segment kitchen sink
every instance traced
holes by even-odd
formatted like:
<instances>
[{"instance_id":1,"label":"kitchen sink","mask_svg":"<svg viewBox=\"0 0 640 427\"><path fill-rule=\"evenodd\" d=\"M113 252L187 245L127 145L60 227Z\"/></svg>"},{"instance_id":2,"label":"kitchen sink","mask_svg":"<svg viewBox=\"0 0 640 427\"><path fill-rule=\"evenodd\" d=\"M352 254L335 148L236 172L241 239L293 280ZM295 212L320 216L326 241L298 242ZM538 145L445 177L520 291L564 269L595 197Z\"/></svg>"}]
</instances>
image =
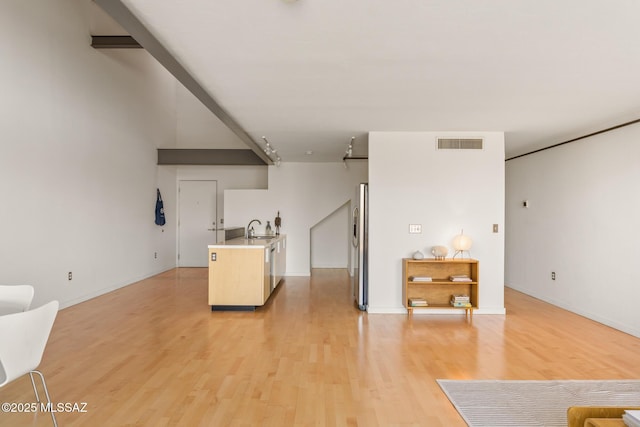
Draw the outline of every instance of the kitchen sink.
<instances>
[{"instance_id":1,"label":"kitchen sink","mask_svg":"<svg viewBox=\"0 0 640 427\"><path fill-rule=\"evenodd\" d=\"M257 239L272 239L276 237L274 236L258 235L247 238L250 240Z\"/></svg>"}]
</instances>

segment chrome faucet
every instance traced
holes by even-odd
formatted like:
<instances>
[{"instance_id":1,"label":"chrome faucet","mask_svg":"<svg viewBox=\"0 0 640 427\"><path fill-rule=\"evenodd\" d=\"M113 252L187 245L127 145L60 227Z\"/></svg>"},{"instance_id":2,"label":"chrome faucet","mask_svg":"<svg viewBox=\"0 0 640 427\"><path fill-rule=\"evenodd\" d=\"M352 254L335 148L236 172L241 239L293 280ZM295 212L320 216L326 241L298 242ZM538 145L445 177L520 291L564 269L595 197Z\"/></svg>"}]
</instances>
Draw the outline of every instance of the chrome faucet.
<instances>
[{"instance_id":1,"label":"chrome faucet","mask_svg":"<svg viewBox=\"0 0 640 427\"><path fill-rule=\"evenodd\" d=\"M251 224L256 221L259 223L257 224L261 224L260 220L256 219L252 219L247 226L247 238L251 238L255 236L255 232Z\"/></svg>"}]
</instances>

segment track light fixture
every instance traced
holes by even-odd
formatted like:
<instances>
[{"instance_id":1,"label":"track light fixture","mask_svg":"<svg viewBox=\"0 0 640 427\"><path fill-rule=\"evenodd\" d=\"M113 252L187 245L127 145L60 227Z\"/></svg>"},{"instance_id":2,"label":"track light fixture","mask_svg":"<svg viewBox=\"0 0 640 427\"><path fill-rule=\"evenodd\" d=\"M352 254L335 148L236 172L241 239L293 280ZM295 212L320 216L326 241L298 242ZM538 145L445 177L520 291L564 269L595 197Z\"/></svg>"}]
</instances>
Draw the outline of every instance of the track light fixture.
<instances>
[{"instance_id":1,"label":"track light fixture","mask_svg":"<svg viewBox=\"0 0 640 427\"><path fill-rule=\"evenodd\" d=\"M281 162L281 157L277 154L277 150L269 143L265 136L262 136L263 141L265 142L265 146L264 151L267 156L274 162L276 166L280 166ZM274 159L275 156L275 161Z\"/></svg>"},{"instance_id":2,"label":"track light fixture","mask_svg":"<svg viewBox=\"0 0 640 427\"><path fill-rule=\"evenodd\" d=\"M349 160L368 160L368 156L366 155L357 155L359 154L354 155L353 152L353 148L355 140L355 136L352 136L348 144L347 148L343 157L343 161L346 169L346 161Z\"/></svg>"},{"instance_id":3,"label":"track light fixture","mask_svg":"<svg viewBox=\"0 0 640 427\"><path fill-rule=\"evenodd\" d=\"M346 153L345 151L346 157L352 157L353 153L353 143L356 137L352 136L347 148Z\"/></svg>"}]
</instances>

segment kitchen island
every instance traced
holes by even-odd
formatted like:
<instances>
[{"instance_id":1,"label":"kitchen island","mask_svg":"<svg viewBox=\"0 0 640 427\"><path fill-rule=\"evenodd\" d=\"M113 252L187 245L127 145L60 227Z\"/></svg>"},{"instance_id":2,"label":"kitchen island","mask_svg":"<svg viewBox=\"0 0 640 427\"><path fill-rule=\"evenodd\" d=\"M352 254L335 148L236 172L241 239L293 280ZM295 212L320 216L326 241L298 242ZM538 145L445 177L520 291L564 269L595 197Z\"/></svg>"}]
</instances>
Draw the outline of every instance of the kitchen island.
<instances>
[{"instance_id":1,"label":"kitchen island","mask_svg":"<svg viewBox=\"0 0 640 427\"><path fill-rule=\"evenodd\" d=\"M286 235L276 236L258 236L254 238L237 238L213 245L209 245L209 304L213 310L253 310L257 307L264 305L283 277L286 269Z\"/></svg>"}]
</instances>

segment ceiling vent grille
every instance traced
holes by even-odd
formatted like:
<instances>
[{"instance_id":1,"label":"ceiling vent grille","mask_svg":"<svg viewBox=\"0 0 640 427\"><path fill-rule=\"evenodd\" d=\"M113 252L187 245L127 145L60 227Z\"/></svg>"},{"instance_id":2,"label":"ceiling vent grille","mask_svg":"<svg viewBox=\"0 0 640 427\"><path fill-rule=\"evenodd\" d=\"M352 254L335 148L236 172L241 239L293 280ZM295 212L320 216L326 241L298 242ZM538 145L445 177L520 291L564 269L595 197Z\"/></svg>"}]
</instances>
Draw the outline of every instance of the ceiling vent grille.
<instances>
[{"instance_id":1,"label":"ceiling vent grille","mask_svg":"<svg viewBox=\"0 0 640 427\"><path fill-rule=\"evenodd\" d=\"M437 149L483 149L483 138L437 138Z\"/></svg>"}]
</instances>

